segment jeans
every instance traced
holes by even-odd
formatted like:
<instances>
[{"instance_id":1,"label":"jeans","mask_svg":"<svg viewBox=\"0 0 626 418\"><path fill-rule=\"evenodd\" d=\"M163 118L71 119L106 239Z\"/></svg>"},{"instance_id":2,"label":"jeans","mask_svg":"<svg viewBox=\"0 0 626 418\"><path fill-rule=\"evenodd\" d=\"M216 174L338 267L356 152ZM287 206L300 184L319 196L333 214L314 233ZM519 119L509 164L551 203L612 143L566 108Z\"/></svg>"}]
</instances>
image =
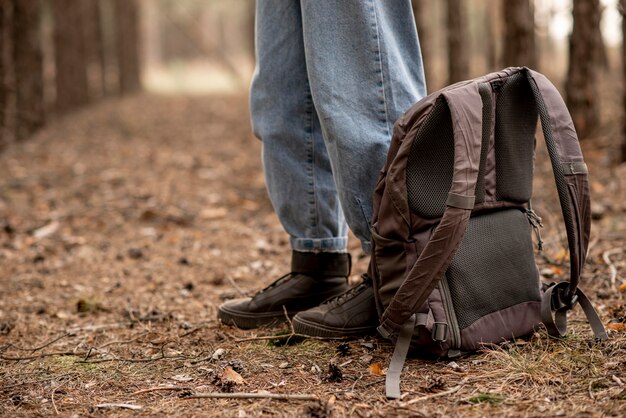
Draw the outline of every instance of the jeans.
<instances>
[{"instance_id":1,"label":"jeans","mask_svg":"<svg viewBox=\"0 0 626 418\"><path fill-rule=\"evenodd\" d=\"M372 211L372 195L379 172L384 164L395 120L426 92L420 47L409 0L256 0L256 67L251 86L251 114L254 134L261 139L264 172L271 202L296 251L344 252L347 245L347 224L360 241L366 255L371 251L369 224Z\"/></svg>"}]
</instances>

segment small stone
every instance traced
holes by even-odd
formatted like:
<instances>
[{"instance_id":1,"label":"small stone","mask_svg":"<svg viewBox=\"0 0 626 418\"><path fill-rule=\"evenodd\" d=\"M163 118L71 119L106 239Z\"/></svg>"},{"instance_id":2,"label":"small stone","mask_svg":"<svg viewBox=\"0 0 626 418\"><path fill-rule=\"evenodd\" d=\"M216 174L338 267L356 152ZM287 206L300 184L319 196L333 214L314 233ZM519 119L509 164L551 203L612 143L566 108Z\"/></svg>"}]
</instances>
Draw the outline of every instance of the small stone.
<instances>
[{"instance_id":1,"label":"small stone","mask_svg":"<svg viewBox=\"0 0 626 418\"><path fill-rule=\"evenodd\" d=\"M359 360L363 363L365 364L369 364L373 359L373 356L367 354L362 356L361 356Z\"/></svg>"},{"instance_id":2,"label":"small stone","mask_svg":"<svg viewBox=\"0 0 626 418\"><path fill-rule=\"evenodd\" d=\"M551 278L555 276L553 269L549 268L544 268L540 270L540 275L545 278Z\"/></svg>"},{"instance_id":3,"label":"small stone","mask_svg":"<svg viewBox=\"0 0 626 418\"><path fill-rule=\"evenodd\" d=\"M213 360L217 360L221 359L224 355L226 351L222 348L219 348L213 353L212 358Z\"/></svg>"},{"instance_id":4,"label":"small stone","mask_svg":"<svg viewBox=\"0 0 626 418\"><path fill-rule=\"evenodd\" d=\"M461 371L462 369L460 365L454 361L450 361L447 366L456 371Z\"/></svg>"},{"instance_id":5,"label":"small stone","mask_svg":"<svg viewBox=\"0 0 626 418\"><path fill-rule=\"evenodd\" d=\"M143 258L144 255L142 250L138 248L132 248L128 250L128 256L132 259L139 259Z\"/></svg>"},{"instance_id":6,"label":"small stone","mask_svg":"<svg viewBox=\"0 0 626 418\"><path fill-rule=\"evenodd\" d=\"M284 362L278 365L280 366L277 366L281 369L285 369L289 367L289 363L288 362Z\"/></svg>"}]
</instances>

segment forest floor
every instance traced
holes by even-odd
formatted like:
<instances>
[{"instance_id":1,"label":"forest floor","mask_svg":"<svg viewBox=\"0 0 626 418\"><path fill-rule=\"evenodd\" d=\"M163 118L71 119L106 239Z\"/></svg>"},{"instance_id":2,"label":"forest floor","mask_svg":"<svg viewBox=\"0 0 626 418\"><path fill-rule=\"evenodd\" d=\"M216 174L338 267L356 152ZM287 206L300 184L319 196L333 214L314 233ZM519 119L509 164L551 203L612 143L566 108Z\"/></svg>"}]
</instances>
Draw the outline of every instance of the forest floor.
<instances>
[{"instance_id":1,"label":"forest floor","mask_svg":"<svg viewBox=\"0 0 626 418\"><path fill-rule=\"evenodd\" d=\"M626 166L609 168L616 146L611 128L583 144L590 169L594 216L591 247L581 286L590 295L611 335L607 342L595 342L578 308L573 313L569 337L557 341L542 333L451 362L410 359L402 376L404 399L389 401L384 398L384 371L393 349L389 343L374 337L342 341L290 338L288 325L247 332L218 324L216 310L221 301L258 290L288 270L290 247L266 196L260 161L260 144L250 132L244 96L196 97L192 98L143 95L102 103L58 121L26 143L12 145L0 157L0 416L256 416L264 414L284 416L623 416L626 406ZM548 281L568 274L565 240L546 157L540 152L534 204L545 222L546 248L538 260L542 274ZM314 395L319 400L225 399L192 398L206 392L234 392ZM352 239L350 249L356 261L351 281L357 282L368 262Z\"/></svg>"}]
</instances>

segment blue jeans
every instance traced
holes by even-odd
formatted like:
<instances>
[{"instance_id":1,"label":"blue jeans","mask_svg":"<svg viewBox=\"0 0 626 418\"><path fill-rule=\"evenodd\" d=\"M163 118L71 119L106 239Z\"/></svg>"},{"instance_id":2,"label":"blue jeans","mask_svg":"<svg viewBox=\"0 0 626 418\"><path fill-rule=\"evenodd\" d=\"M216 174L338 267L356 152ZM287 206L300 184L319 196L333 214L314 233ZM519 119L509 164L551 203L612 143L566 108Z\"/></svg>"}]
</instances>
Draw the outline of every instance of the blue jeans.
<instances>
[{"instance_id":1,"label":"blue jeans","mask_svg":"<svg viewBox=\"0 0 626 418\"><path fill-rule=\"evenodd\" d=\"M251 113L254 132L262 141L264 173L271 201L295 251L344 252L347 245L347 224L361 242L364 251L369 254L371 248L369 225L372 209L372 193L380 170L384 164L395 120L426 92L421 54L409 0L256 0L256 67L251 86Z\"/></svg>"}]
</instances>

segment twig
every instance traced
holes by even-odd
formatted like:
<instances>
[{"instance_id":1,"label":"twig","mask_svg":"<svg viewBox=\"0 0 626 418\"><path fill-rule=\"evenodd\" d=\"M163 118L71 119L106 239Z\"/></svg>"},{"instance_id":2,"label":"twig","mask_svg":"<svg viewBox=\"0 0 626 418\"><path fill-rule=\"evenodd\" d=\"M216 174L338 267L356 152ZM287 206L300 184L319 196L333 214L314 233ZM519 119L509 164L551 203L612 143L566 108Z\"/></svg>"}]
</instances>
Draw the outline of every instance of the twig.
<instances>
[{"instance_id":1,"label":"twig","mask_svg":"<svg viewBox=\"0 0 626 418\"><path fill-rule=\"evenodd\" d=\"M23 351L28 351L32 353L33 353L47 347L60 340L68 336L73 335L70 333L65 333L52 339L39 346L31 348L20 347L13 344L7 344L7 347L10 347L16 350Z\"/></svg>"},{"instance_id":2,"label":"twig","mask_svg":"<svg viewBox=\"0 0 626 418\"><path fill-rule=\"evenodd\" d=\"M596 399L593 393L593 385L598 382L603 380L604 378L605 377L601 377L599 378L593 379L589 382L588 387L588 393L591 400L595 402L597 400Z\"/></svg>"},{"instance_id":3,"label":"twig","mask_svg":"<svg viewBox=\"0 0 626 418\"><path fill-rule=\"evenodd\" d=\"M133 322L125 322L116 323L108 324L104 324L92 325L81 327L68 328L67 331L68 334L73 334L82 331L96 331L105 329L109 329L122 328L128 326Z\"/></svg>"},{"instance_id":4,"label":"twig","mask_svg":"<svg viewBox=\"0 0 626 418\"><path fill-rule=\"evenodd\" d=\"M191 391L195 390L191 387L169 386L163 386L159 387L154 387L141 390L132 393L131 395L134 396L141 394L158 391L182 391L189 390Z\"/></svg>"},{"instance_id":5,"label":"twig","mask_svg":"<svg viewBox=\"0 0 626 418\"><path fill-rule=\"evenodd\" d=\"M615 248L610 250L605 251L602 255L603 261L608 265L610 273L610 278L611 286L615 286L616 282L617 274L617 269L610 259L611 256L616 255L622 252L624 248Z\"/></svg>"},{"instance_id":6,"label":"twig","mask_svg":"<svg viewBox=\"0 0 626 418\"><path fill-rule=\"evenodd\" d=\"M50 380L59 379L63 377L71 376L75 374L73 373L66 373L66 374L51 376L42 379L26 381L13 384L4 386L0 386L0 391L3 391L10 388L26 385L33 384L42 383Z\"/></svg>"},{"instance_id":7,"label":"twig","mask_svg":"<svg viewBox=\"0 0 626 418\"><path fill-rule=\"evenodd\" d=\"M205 322L180 335L178 335L178 338L183 338L188 336L206 327L209 323L210 322Z\"/></svg>"},{"instance_id":8,"label":"twig","mask_svg":"<svg viewBox=\"0 0 626 418\"><path fill-rule=\"evenodd\" d=\"M227 280L230 282L230 283L241 296L246 297L246 292L243 291L236 283L233 278L228 275L226 275Z\"/></svg>"},{"instance_id":9,"label":"twig","mask_svg":"<svg viewBox=\"0 0 626 418\"><path fill-rule=\"evenodd\" d=\"M237 343L255 341L270 340L281 339L285 338L288 339L294 337L299 337L307 339L324 340L344 340L348 337L322 337L312 336L296 333L291 333L291 334L264 336L252 337L233 340Z\"/></svg>"},{"instance_id":10,"label":"twig","mask_svg":"<svg viewBox=\"0 0 626 418\"><path fill-rule=\"evenodd\" d=\"M116 340L105 343L102 345L97 347L96 349L99 350L112 345L119 344L126 344L134 342L140 338L146 335L146 333L141 333L140 335L134 338L127 340Z\"/></svg>"},{"instance_id":11,"label":"twig","mask_svg":"<svg viewBox=\"0 0 626 418\"><path fill-rule=\"evenodd\" d=\"M319 400L319 396L308 394L284 394L262 393L246 393L242 392L232 393L224 393L216 392L214 393L200 393L182 398L183 399L221 398L240 399L257 399L261 398L266 399L289 400Z\"/></svg>"},{"instance_id":12,"label":"twig","mask_svg":"<svg viewBox=\"0 0 626 418\"><path fill-rule=\"evenodd\" d=\"M120 403L104 403L102 404L98 404L94 406L97 408L118 408L135 410L139 410L143 408L143 406L139 405Z\"/></svg>"},{"instance_id":13,"label":"twig","mask_svg":"<svg viewBox=\"0 0 626 418\"><path fill-rule=\"evenodd\" d=\"M466 384L468 379L463 379L458 385L451 388L445 391L439 392L432 394L415 398L409 401L400 403L403 407L434 398L448 395L456 392L462 388Z\"/></svg>"},{"instance_id":14,"label":"twig","mask_svg":"<svg viewBox=\"0 0 626 418\"><path fill-rule=\"evenodd\" d=\"M0 360L11 361L16 361L31 360L38 359L46 357L55 356L81 356L87 353L81 353L79 354L72 351L66 351L64 352L58 352L42 353L38 355L29 356L15 357L0 355Z\"/></svg>"},{"instance_id":15,"label":"twig","mask_svg":"<svg viewBox=\"0 0 626 418\"><path fill-rule=\"evenodd\" d=\"M56 415L59 415L59 412L56 406L55 400L54 399L54 395L57 390L63 385L63 383L61 384L55 388L53 388L51 395L51 401Z\"/></svg>"}]
</instances>

